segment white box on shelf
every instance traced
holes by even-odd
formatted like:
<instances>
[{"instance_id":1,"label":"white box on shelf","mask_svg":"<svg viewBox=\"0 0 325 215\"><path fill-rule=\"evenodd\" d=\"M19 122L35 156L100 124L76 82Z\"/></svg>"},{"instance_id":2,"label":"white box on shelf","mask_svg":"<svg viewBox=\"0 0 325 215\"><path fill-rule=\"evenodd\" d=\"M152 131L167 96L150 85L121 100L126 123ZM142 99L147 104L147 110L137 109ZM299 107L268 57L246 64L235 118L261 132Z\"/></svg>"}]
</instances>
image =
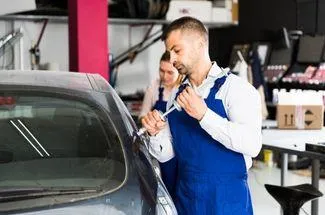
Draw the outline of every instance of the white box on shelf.
<instances>
[{"instance_id":1,"label":"white box on shelf","mask_svg":"<svg viewBox=\"0 0 325 215\"><path fill-rule=\"evenodd\" d=\"M189 0L172 0L174 1L170 1L169 8L169 9L166 15L166 20L171 20L171 21L184 16L190 16L198 19L203 22L211 22L212 3L211 1L197 0L199 1Z\"/></svg>"},{"instance_id":2,"label":"white box on shelf","mask_svg":"<svg viewBox=\"0 0 325 215\"><path fill-rule=\"evenodd\" d=\"M1 3L0 11L0 15L4 15L6 14L19 12L23 11L32 10L36 9L36 5L35 0L2 0Z\"/></svg>"},{"instance_id":3,"label":"white box on shelf","mask_svg":"<svg viewBox=\"0 0 325 215\"><path fill-rule=\"evenodd\" d=\"M212 10L212 22L225 23L231 23L233 22L232 17L232 11L225 8L213 7Z\"/></svg>"}]
</instances>

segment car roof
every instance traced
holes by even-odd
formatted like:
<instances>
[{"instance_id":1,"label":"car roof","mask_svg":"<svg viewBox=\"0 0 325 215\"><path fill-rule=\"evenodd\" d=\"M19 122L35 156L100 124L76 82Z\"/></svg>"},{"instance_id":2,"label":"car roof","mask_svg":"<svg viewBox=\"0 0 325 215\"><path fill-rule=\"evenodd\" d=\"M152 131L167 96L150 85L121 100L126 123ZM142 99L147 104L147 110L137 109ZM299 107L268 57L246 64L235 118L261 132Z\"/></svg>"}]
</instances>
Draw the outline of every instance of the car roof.
<instances>
[{"instance_id":1,"label":"car roof","mask_svg":"<svg viewBox=\"0 0 325 215\"><path fill-rule=\"evenodd\" d=\"M0 85L8 85L15 86L13 85L28 86L48 87L63 88L68 89L85 91L86 90L96 90L94 85L91 80L104 79L100 75L96 74L90 74L77 72L57 71L52 71L30 70L4 70L0 72Z\"/></svg>"}]
</instances>

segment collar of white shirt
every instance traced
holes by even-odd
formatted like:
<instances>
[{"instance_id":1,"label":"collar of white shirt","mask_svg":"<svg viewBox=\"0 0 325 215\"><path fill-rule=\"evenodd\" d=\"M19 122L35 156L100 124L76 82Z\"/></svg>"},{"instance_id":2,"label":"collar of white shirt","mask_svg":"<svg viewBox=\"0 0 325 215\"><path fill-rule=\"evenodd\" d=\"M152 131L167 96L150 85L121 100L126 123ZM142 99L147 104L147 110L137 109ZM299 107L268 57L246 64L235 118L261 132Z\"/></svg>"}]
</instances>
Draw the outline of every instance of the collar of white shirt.
<instances>
[{"instance_id":1,"label":"collar of white shirt","mask_svg":"<svg viewBox=\"0 0 325 215\"><path fill-rule=\"evenodd\" d=\"M218 66L216 62L212 62L212 65L209 71L207 78L203 81L201 85L197 87L193 87L187 78L183 83L184 84L188 84L194 88L198 95L199 95L203 97L205 99L208 94L208 89L210 89L213 85L215 80L223 76L229 72L229 68L227 68L223 69ZM177 92L178 92L178 88L175 88L173 91L172 95L168 101L167 105L167 109L168 109L173 105L173 101L175 100Z\"/></svg>"},{"instance_id":2,"label":"collar of white shirt","mask_svg":"<svg viewBox=\"0 0 325 215\"><path fill-rule=\"evenodd\" d=\"M210 70L209 70L207 78L203 81L201 85L196 88L202 88L203 85L206 85L207 82L213 81L223 76L227 73L229 72L229 68L225 68L225 69L219 67L215 61L213 61ZM189 80L187 79L182 83L184 84L188 84L192 86Z\"/></svg>"}]
</instances>

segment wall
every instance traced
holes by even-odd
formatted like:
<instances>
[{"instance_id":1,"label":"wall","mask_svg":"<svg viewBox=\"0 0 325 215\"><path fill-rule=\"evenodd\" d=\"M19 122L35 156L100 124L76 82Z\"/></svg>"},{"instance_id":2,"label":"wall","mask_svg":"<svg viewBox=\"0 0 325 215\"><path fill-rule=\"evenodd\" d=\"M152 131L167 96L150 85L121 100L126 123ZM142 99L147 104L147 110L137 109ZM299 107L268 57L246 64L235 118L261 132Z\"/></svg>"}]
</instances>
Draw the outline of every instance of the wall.
<instances>
[{"instance_id":1,"label":"wall","mask_svg":"<svg viewBox=\"0 0 325 215\"><path fill-rule=\"evenodd\" d=\"M40 60L41 64L49 62L56 64L60 67L58 69L62 71L68 71L68 31L67 24L63 23L48 23L40 43ZM30 62L30 57L29 50L33 43L34 45L37 41L42 28L43 24L42 22L16 21L12 23L15 30L22 27L23 31L23 53L22 55L24 64L23 68L27 70L31 69ZM20 60L19 43L15 43L15 69L20 69ZM0 33L2 37L5 33L11 31L11 29L4 27L11 23L11 22L0 21Z\"/></svg>"},{"instance_id":2,"label":"wall","mask_svg":"<svg viewBox=\"0 0 325 215\"><path fill-rule=\"evenodd\" d=\"M164 50L164 46L163 41L159 40L141 53L137 55L133 63L126 62L119 67L117 83L116 90L124 94L130 94L134 93L139 90L144 90L149 83L154 79L158 77L159 73L159 61L162 54ZM131 47L139 43L143 38L149 26L144 26L132 27L132 29L127 25L109 25L109 48L110 52L117 56L127 50ZM152 29L152 33L157 31L162 27L158 25Z\"/></svg>"},{"instance_id":3,"label":"wall","mask_svg":"<svg viewBox=\"0 0 325 215\"><path fill-rule=\"evenodd\" d=\"M138 55L133 63L126 62L120 66L116 86L116 90L123 94L132 94L139 90L144 90L151 81L158 77L158 69L160 56L164 50L164 46L162 41L159 41ZM57 23L49 22L46 28L42 39L40 43L41 64L49 62L58 65L58 69L61 71L69 71L68 50L68 23ZM130 29L128 25L119 25L113 24L108 27L109 37L109 50L116 56L125 51L130 47L141 41L148 27L146 26L133 27ZM42 28L42 23L38 22L24 21L20 21L10 22L0 21L0 37L4 36L7 32L11 32L11 28L12 24L15 29L22 27L24 32L23 41L23 53L24 69L27 70L31 69L30 62L30 57L29 50L32 44L37 42L38 37ZM18 42L15 46L15 69L19 69L20 61L19 46ZM4 60L9 61L9 56L6 58L0 58L0 64L2 64ZM162 26L156 26L153 30L153 32L157 31Z\"/></svg>"}]
</instances>

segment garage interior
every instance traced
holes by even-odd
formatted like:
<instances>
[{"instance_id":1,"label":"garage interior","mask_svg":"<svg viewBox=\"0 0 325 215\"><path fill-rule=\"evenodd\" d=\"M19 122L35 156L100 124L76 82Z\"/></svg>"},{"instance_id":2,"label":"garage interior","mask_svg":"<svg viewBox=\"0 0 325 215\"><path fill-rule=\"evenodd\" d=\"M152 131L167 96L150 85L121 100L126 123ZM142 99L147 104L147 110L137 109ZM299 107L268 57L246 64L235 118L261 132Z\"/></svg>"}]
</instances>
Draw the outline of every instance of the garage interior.
<instances>
[{"instance_id":1,"label":"garage interior","mask_svg":"<svg viewBox=\"0 0 325 215\"><path fill-rule=\"evenodd\" d=\"M318 0L275 0L271 1L247 0L174 0L167 1L127 0L60 0L56 1L44 0L4 0L0 10L0 58L1 70L35 70L64 71L99 74L107 80L123 101L138 127L142 127L138 117L140 113L145 92L150 83L159 77L159 60L165 49L161 36L164 29L172 20L185 15L196 17L204 23L209 33L209 52L211 59L224 68L229 67L233 73L249 81L261 93L265 110L263 114L262 141L263 146L258 156L254 159L253 166L248 172L248 179L253 204L254 214L261 215L281 214L280 198L282 190L267 188L265 184L281 186L309 185L301 190L308 192L312 189L325 193L325 121L324 116L325 94L325 2ZM325 214L325 196L304 203L299 209L299 214ZM298 126L289 123L289 114L302 120ZM298 94L304 94L306 102L296 104ZM298 116L297 107L304 108L303 116ZM287 105L294 109L283 108Z\"/></svg>"}]
</instances>

